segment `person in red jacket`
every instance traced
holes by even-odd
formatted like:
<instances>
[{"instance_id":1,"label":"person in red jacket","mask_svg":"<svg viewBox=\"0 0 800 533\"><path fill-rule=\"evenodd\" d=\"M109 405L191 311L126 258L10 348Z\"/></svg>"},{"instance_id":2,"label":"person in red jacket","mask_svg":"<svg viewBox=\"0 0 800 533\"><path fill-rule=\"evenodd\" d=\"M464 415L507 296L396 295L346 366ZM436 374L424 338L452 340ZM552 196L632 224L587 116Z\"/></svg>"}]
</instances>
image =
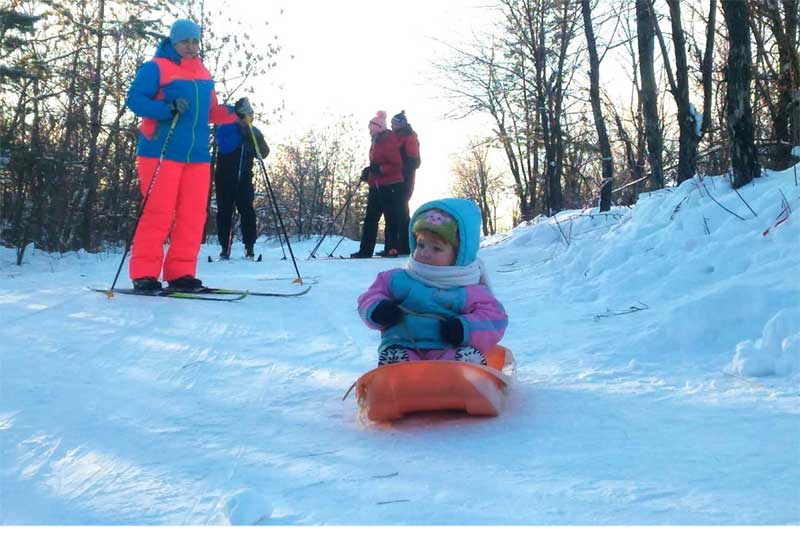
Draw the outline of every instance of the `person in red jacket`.
<instances>
[{"instance_id":1,"label":"person in red jacket","mask_svg":"<svg viewBox=\"0 0 800 533\"><path fill-rule=\"evenodd\" d=\"M403 164L402 172L404 180L403 186L402 216L399 226L399 232L397 241L399 255L408 255L410 251L408 230L410 218L409 202L413 194L415 182L415 174L421 163L419 142L417 134L412 128L407 119L404 110L391 118L391 129L399 139L401 155Z\"/></svg>"},{"instance_id":2,"label":"person in red jacket","mask_svg":"<svg viewBox=\"0 0 800 533\"><path fill-rule=\"evenodd\" d=\"M206 205L210 183L209 123L224 124L238 120L234 108L218 104L213 80L199 57L200 27L191 20L179 19L172 25L169 36L161 41L154 58L141 65L127 93L126 105L142 119L137 148L137 167L142 195L149 194L134 236L129 272L135 289L143 291L161 290L160 274L173 290L194 290L202 288L202 282L196 278L197 255L201 244L206 216ZM168 236L171 241L165 258L163 246ZM253 109L235 109L246 114Z\"/></svg>"},{"instance_id":3,"label":"person in red jacket","mask_svg":"<svg viewBox=\"0 0 800 533\"><path fill-rule=\"evenodd\" d=\"M372 140L369 156L370 165L362 171L361 179L369 184L368 198L359 251L351 254L351 258L372 258L377 237L378 222L383 215L385 219L385 245L386 255L394 257L398 256L398 226L402 217L402 190L403 186L402 159L398 138L392 131L387 129L386 119L387 115L385 111L379 111L370 121L368 127Z\"/></svg>"}]
</instances>

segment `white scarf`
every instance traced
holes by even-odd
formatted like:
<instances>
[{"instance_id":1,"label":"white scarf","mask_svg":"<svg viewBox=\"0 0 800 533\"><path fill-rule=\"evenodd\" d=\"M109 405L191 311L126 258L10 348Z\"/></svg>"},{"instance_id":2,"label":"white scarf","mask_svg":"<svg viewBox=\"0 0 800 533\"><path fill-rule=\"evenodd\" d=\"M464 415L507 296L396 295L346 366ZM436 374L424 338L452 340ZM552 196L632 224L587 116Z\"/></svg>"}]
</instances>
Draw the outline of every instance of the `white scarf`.
<instances>
[{"instance_id":1,"label":"white scarf","mask_svg":"<svg viewBox=\"0 0 800 533\"><path fill-rule=\"evenodd\" d=\"M482 284L491 289L486 268L482 261L478 259L465 266L433 266L416 261L410 256L405 270L411 277L427 285L437 288L446 289L478 284Z\"/></svg>"}]
</instances>

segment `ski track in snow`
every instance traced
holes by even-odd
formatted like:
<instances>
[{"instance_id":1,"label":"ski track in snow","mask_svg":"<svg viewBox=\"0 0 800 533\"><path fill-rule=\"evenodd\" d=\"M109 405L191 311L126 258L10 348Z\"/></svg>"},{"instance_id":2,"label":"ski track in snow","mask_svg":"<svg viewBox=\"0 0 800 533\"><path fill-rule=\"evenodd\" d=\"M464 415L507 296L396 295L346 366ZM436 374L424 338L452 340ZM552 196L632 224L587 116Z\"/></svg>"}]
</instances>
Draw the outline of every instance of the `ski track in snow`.
<instances>
[{"instance_id":1,"label":"ski track in snow","mask_svg":"<svg viewBox=\"0 0 800 533\"><path fill-rule=\"evenodd\" d=\"M13 265L13 250L0 249L0 303L9 340L2 347L0 421L3 499L0 524L226 524L224 503L238 489L252 489L275 507L267 525L400 524L783 524L800 522L798 443L800 439L799 359L791 374L764 378L737 374L728 368L738 341L759 338L765 322L779 309L797 307L798 220L791 218L766 240L759 233L769 225L777 184L794 200L799 192L786 177L741 191L763 216L738 224L715 208L700 187L690 185L642 198L634 210L620 208L617 217L564 217L557 226L546 220L517 229L482 249L497 296L509 312L510 325L503 342L517 355L518 374L500 417L487 419L448 414L420 414L392 424L374 424L359 416L354 396L341 400L351 383L376 364L377 334L361 324L354 302L379 271L404 265L403 260L345 261L305 260L315 240L293 244L301 274L315 286L304 297L281 299L250 297L237 303L185 301L119 295L111 299L84 289L112 280L120 254L50 256L36 252L21 269ZM210 286L272 290L290 290L294 272L290 261L280 261L280 248L262 242L263 263L200 263L198 274ZM719 182L711 192L734 205ZM205 246L199 257L216 254L216 246ZM703 216L715 236L705 236ZM749 240L742 227L757 228Z\"/></svg>"}]
</instances>

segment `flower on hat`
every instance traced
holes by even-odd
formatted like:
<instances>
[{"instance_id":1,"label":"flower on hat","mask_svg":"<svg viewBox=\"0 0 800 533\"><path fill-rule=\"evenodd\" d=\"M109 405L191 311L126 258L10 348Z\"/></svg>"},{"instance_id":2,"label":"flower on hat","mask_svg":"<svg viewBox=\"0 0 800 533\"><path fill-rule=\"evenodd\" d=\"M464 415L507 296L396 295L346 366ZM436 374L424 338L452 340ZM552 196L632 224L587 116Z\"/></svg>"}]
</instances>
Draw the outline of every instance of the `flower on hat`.
<instances>
[{"instance_id":1,"label":"flower on hat","mask_svg":"<svg viewBox=\"0 0 800 533\"><path fill-rule=\"evenodd\" d=\"M441 225L448 221L452 221L452 218L440 211L432 210L427 212L426 218L429 223L435 225Z\"/></svg>"}]
</instances>

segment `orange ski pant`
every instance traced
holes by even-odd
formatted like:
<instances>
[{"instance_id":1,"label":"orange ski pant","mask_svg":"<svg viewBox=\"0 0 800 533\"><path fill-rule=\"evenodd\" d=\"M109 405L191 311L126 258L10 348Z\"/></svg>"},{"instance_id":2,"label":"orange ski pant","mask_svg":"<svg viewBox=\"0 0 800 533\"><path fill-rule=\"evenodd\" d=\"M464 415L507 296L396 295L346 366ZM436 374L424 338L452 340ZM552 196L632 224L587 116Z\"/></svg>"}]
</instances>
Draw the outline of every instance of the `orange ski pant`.
<instances>
[{"instance_id":1,"label":"orange ski pant","mask_svg":"<svg viewBox=\"0 0 800 533\"><path fill-rule=\"evenodd\" d=\"M129 270L131 279L146 277L159 278L163 267L163 279L168 282L184 276L195 276L199 249L202 242L210 182L210 163L187 163L163 160L134 237ZM157 158L137 157L137 167L142 195L146 193L158 162ZM167 253L164 258L164 244L168 236L170 241Z\"/></svg>"}]
</instances>

